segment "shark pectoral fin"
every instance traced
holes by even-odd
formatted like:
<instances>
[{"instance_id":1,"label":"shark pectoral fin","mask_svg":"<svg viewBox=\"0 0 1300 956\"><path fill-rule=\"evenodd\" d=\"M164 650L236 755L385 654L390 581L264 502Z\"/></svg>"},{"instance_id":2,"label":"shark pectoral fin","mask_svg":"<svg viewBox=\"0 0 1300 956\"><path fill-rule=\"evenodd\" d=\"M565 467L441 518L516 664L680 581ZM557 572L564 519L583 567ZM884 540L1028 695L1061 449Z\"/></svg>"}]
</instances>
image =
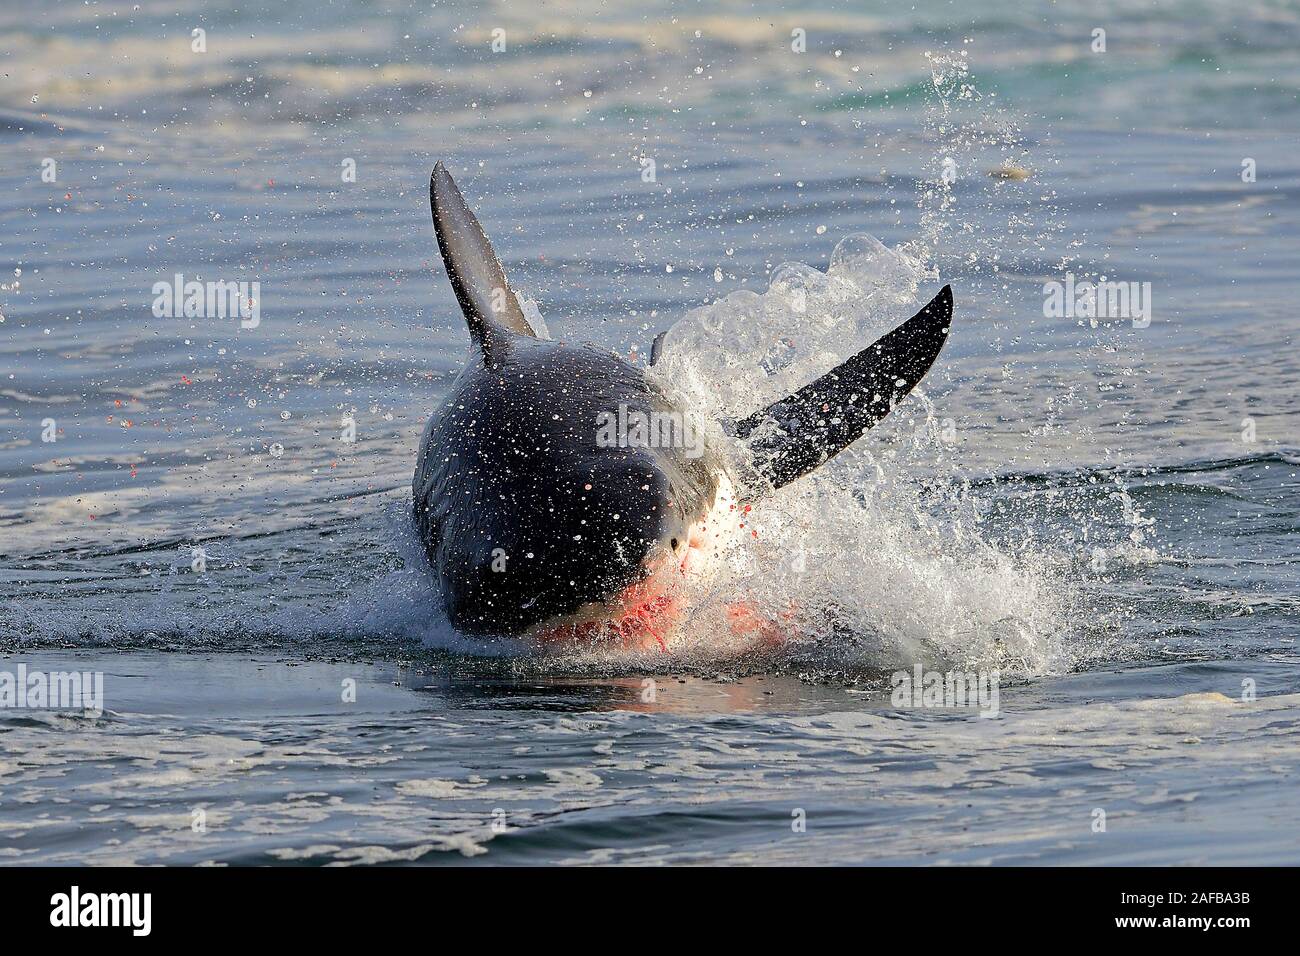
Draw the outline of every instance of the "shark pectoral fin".
<instances>
[{"instance_id":1,"label":"shark pectoral fin","mask_svg":"<svg viewBox=\"0 0 1300 956\"><path fill-rule=\"evenodd\" d=\"M502 267L485 233L443 163L438 162L431 174L430 195L433 221L438 242L450 280L468 324L471 336L490 360L493 348L500 346L508 337L507 333L533 337L534 333L508 284Z\"/></svg>"},{"instance_id":2,"label":"shark pectoral fin","mask_svg":"<svg viewBox=\"0 0 1300 956\"><path fill-rule=\"evenodd\" d=\"M951 322L953 303L950 285L944 287L934 299L912 318L836 368L791 395L735 424L735 437L746 440L766 422L773 421L778 429L761 433L749 443L758 472L777 489L803 475L844 449L881 420L925 376L946 340Z\"/></svg>"}]
</instances>

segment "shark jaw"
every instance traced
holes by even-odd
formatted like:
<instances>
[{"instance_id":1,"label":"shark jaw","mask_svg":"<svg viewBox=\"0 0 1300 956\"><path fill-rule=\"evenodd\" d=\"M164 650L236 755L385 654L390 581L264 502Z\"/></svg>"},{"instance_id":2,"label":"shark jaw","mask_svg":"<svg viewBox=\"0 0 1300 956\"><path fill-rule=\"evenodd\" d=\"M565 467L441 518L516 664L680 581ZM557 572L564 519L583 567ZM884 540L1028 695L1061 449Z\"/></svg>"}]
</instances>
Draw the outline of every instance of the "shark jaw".
<instances>
[{"instance_id":1,"label":"shark jaw","mask_svg":"<svg viewBox=\"0 0 1300 956\"><path fill-rule=\"evenodd\" d=\"M682 626L692 610L691 596L705 590L724 568L728 550L739 541L748 507L739 503L732 482L725 472L718 472L715 499L708 513L688 528L685 542L673 549L663 544L644 564L645 576L604 602L593 602L564 617L539 624L524 637L548 650L578 650L604 645L640 653L668 653L682 635Z\"/></svg>"}]
</instances>

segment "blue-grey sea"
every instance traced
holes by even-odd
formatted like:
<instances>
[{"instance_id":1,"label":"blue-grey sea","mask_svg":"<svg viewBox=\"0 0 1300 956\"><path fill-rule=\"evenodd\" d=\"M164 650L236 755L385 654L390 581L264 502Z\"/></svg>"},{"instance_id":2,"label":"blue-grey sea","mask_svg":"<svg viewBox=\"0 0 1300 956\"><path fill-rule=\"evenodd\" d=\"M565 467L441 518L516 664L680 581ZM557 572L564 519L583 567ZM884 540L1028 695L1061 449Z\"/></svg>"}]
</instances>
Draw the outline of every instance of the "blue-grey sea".
<instances>
[{"instance_id":1,"label":"blue-grey sea","mask_svg":"<svg viewBox=\"0 0 1300 956\"><path fill-rule=\"evenodd\" d=\"M64 2L0 7L0 671L102 673L102 710L11 706L0 692L0 862L12 864L1300 864L1300 319L1300 3L1289 0L1126 2L453 2ZM950 341L920 390L841 457L755 507L753 529L668 654L633 654L605 645L559 653L452 633L410 524L410 481L422 427L462 363L469 340L429 224L428 176L444 160L494 242L511 280L558 338L593 341L643 365L654 337L668 328L662 375L705 415L740 415L833 367L952 284L956 304ZM998 674L997 711L898 704L892 674L926 670ZM157 314L155 285L183 278L256 283L256 318ZM1050 291L1068 282L1124 282L1131 314L1061 314ZM746 648L717 626L720 607L737 600L785 622L780 644Z\"/></svg>"}]
</instances>

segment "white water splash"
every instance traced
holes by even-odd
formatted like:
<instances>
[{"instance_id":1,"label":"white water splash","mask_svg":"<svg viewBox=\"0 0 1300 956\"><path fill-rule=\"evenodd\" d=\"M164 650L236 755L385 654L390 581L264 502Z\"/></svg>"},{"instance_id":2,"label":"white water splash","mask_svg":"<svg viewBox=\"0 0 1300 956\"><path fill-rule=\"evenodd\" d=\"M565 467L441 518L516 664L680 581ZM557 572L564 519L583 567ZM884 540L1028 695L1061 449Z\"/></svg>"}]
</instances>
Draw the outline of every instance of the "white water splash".
<instances>
[{"instance_id":1,"label":"white water splash","mask_svg":"<svg viewBox=\"0 0 1300 956\"><path fill-rule=\"evenodd\" d=\"M1002 668L1024 677L1059 670L1070 663L1065 645L1067 594L1055 557L1028 550L1014 552L990 543L981 533L981 499L963 479L922 390L918 390L887 421L830 464L757 502L742 542L732 554L729 580L703 601L688 626L691 654L719 647L718 633L726 633L726 608L743 601L780 625L788 655L826 666L891 668L919 661ZM837 245L826 273L799 263L778 267L765 293L739 291L686 315L667 335L663 357L650 373L662 388L696 413L717 443L728 443L717 420L741 417L800 388L880 337L921 308L921 285L936 278L909 249L889 249L871 236L852 236Z\"/></svg>"}]
</instances>

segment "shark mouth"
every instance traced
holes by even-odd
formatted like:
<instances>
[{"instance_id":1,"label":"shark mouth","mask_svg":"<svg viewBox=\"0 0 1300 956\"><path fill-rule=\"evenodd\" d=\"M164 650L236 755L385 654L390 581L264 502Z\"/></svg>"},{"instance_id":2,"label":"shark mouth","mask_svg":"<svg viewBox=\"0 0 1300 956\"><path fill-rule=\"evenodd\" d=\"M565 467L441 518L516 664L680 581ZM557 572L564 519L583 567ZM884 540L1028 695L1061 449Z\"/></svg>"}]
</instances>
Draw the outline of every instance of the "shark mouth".
<instances>
[{"instance_id":1,"label":"shark mouth","mask_svg":"<svg viewBox=\"0 0 1300 956\"><path fill-rule=\"evenodd\" d=\"M682 592L687 584L687 570L675 561L661 560L649 566L643 579L623 589L606 602L585 605L572 615L538 625L525 637L546 650L568 650L613 644L623 650L666 653L685 616L687 603Z\"/></svg>"},{"instance_id":2,"label":"shark mouth","mask_svg":"<svg viewBox=\"0 0 1300 956\"><path fill-rule=\"evenodd\" d=\"M686 540L675 549L666 548L646 565L646 575L605 602L589 604L563 619L542 623L527 636L547 650L565 647L588 647L608 643L630 651L668 653L680 635L693 603L690 595L707 586L724 570L728 550L740 539L750 506L739 503L731 479L722 471L717 475L717 489L711 510L687 529Z\"/></svg>"}]
</instances>

